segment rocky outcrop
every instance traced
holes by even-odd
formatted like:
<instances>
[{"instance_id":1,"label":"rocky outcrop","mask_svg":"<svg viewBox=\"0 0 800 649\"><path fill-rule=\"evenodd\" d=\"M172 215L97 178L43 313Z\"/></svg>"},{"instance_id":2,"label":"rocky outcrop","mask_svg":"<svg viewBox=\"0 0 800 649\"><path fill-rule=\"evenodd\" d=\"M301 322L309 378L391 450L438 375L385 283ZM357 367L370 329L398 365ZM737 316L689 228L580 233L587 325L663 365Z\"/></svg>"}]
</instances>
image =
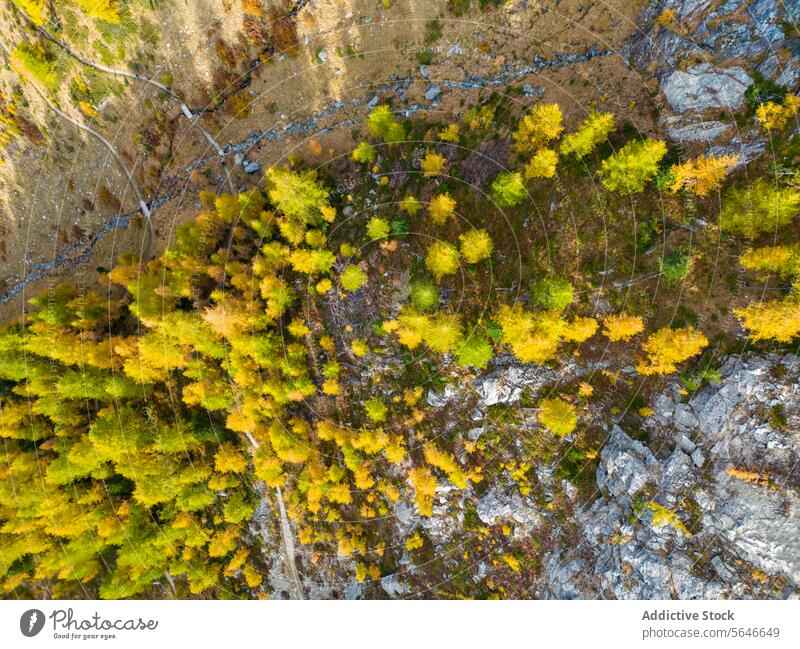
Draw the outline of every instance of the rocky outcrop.
<instances>
[{"instance_id":1,"label":"rocky outcrop","mask_svg":"<svg viewBox=\"0 0 800 649\"><path fill-rule=\"evenodd\" d=\"M721 109L734 112L743 106L745 92L754 80L740 67L720 68L705 63L688 68L685 72L676 70L662 80L661 88L669 105L676 111L682 113L689 111L699 113L712 109Z\"/></svg>"},{"instance_id":2,"label":"rocky outcrop","mask_svg":"<svg viewBox=\"0 0 800 649\"><path fill-rule=\"evenodd\" d=\"M721 367L722 380L684 399L676 383L654 398L652 424L655 452L615 425L601 453L596 479L602 495L587 509L577 511L581 536L574 548L546 557L542 595L557 598L655 598L796 597L800 591L800 498L797 491L796 469L799 451L800 358L796 356L761 356L729 357Z\"/></svg>"},{"instance_id":3,"label":"rocky outcrop","mask_svg":"<svg viewBox=\"0 0 800 649\"><path fill-rule=\"evenodd\" d=\"M757 132L738 134L731 124L719 120L720 113L731 116L743 108L746 92L759 75L794 92L800 83L800 40L786 27L796 21L797 3L771 0L659 0L650 4L640 16L642 23L649 26L632 43L630 49L632 63L644 73L658 78L668 112L662 113L661 124L670 140L688 145L699 143L713 144L712 155L737 153L743 165L764 149L763 135Z\"/></svg>"}]
</instances>

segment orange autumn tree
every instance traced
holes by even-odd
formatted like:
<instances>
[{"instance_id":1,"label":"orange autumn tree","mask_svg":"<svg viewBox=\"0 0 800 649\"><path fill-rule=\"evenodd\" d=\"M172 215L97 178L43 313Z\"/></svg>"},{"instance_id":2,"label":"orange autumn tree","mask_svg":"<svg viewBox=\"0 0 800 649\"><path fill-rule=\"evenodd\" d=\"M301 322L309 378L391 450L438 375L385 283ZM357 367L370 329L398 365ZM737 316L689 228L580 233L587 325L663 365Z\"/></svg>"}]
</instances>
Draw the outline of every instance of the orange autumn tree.
<instances>
[{"instance_id":1,"label":"orange autumn tree","mask_svg":"<svg viewBox=\"0 0 800 649\"><path fill-rule=\"evenodd\" d=\"M710 192L719 188L727 173L738 161L738 155L732 154L731 155L709 156L702 155L698 157L673 166L669 169L673 179L670 189L673 193L681 189L686 189L701 197L707 196Z\"/></svg>"}]
</instances>

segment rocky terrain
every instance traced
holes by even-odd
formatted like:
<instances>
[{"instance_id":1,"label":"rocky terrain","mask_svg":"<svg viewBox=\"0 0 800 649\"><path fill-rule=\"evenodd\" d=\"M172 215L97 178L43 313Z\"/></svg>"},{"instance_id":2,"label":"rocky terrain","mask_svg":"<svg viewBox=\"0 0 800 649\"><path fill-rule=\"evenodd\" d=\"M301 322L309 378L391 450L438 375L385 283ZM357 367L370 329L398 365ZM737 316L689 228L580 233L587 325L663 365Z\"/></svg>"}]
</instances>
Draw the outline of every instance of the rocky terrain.
<instances>
[{"instance_id":1,"label":"rocky terrain","mask_svg":"<svg viewBox=\"0 0 800 649\"><path fill-rule=\"evenodd\" d=\"M653 421L648 427L657 443L655 453L614 425L602 452L596 480L601 497L577 515L582 535L575 550L549 557L542 591L555 598L587 597L712 599L722 597L797 597L800 580L800 514L798 496L798 382L800 358L793 356L760 356L728 357L722 365L722 380L686 398L675 384L655 398ZM664 515L662 507L671 512L682 511L686 524ZM775 411L785 405L784 415L776 422Z\"/></svg>"},{"instance_id":2,"label":"rocky terrain","mask_svg":"<svg viewBox=\"0 0 800 649\"><path fill-rule=\"evenodd\" d=\"M481 523L490 528L513 525L515 541L559 537L558 547L544 554L535 578L520 597L567 599L646 599L797 598L800 594L800 508L798 462L800 455L800 357L793 355L747 355L726 357L721 365L721 379L689 395L676 380L651 399L653 413L642 430L626 432L611 420L601 424L606 435L595 472L596 489L584 500L566 479L559 484L552 466L538 469L538 477L546 492L564 489L569 500L560 503L570 514L557 519L531 497L521 495L512 481L495 483L481 495L440 487L432 518L421 517L405 504L395 510L397 538L404 538L420 524L432 540L435 553L447 554L454 538L463 538L464 516L471 500ZM523 393L535 395L545 391L553 376L531 368L512 365L500 368L469 386L447 386L442 393L430 392L427 400L435 408L446 408L449 402L474 403L468 437L478 440L483 434L486 409L496 405L517 410ZM407 555L398 571L382 578L379 584L360 584L343 576L348 566L328 561L325 571L305 563L303 582L311 597L358 597L366 594L396 598L425 596L428 591L415 588L421 569ZM473 563L455 561L453 566L470 574L473 588L494 574L493 552ZM567 367L567 375L583 376L599 367ZM516 430L521 437L527 433L524 427ZM290 593L288 584L279 592Z\"/></svg>"}]
</instances>

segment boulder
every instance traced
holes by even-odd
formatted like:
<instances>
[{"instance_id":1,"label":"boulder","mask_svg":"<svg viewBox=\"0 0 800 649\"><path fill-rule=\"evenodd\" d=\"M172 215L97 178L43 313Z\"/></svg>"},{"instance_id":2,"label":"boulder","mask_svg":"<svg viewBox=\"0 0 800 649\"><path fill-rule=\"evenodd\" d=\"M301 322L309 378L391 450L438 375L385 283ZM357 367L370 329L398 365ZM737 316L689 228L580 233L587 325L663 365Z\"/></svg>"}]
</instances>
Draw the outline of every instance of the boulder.
<instances>
[{"instance_id":1,"label":"boulder","mask_svg":"<svg viewBox=\"0 0 800 649\"><path fill-rule=\"evenodd\" d=\"M699 113L709 109L737 110L743 106L745 92L752 83L752 78L740 67L721 68L705 63L691 67L685 71L676 70L662 81L662 91L671 107L677 112L682 113L689 111Z\"/></svg>"}]
</instances>

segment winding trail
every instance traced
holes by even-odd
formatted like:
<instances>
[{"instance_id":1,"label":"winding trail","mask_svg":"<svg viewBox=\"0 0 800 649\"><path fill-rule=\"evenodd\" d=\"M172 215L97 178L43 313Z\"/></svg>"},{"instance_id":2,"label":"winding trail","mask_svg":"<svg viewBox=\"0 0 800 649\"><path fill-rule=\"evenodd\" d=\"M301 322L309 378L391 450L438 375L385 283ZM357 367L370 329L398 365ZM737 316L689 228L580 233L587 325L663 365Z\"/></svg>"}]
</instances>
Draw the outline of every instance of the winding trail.
<instances>
[{"instance_id":1,"label":"winding trail","mask_svg":"<svg viewBox=\"0 0 800 649\"><path fill-rule=\"evenodd\" d=\"M139 185L132 173L114 146L102 135L97 131L72 117L54 105L36 83L30 83L31 86L49 108L61 118L79 129L87 132L102 143L109 151L116 162L127 178L136 195L139 205L139 209L146 219L148 230L148 239L146 256L148 256L154 239L154 232L150 207L146 201ZM0 46L10 63L11 52L4 40L0 39Z\"/></svg>"},{"instance_id":2,"label":"winding trail","mask_svg":"<svg viewBox=\"0 0 800 649\"><path fill-rule=\"evenodd\" d=\"M44 26L36 26L30 23L42 35L60 48L71 57L80 63L90 68L109 74L139 81L150 85L166 93L180 105L180 114L184 116L194 128L200 132L219 157L221 166L224 172L229 191L234 194L234 188L230 174L226 164L226 153L216 140L200 123L198 113L189 108L185 102L168 86L151 78L133 72L111 68L87 59L76 52L65 43L56 37ZM64 117L74 124L77 123L68 117Z\"/></svg>"}]
</instances>

